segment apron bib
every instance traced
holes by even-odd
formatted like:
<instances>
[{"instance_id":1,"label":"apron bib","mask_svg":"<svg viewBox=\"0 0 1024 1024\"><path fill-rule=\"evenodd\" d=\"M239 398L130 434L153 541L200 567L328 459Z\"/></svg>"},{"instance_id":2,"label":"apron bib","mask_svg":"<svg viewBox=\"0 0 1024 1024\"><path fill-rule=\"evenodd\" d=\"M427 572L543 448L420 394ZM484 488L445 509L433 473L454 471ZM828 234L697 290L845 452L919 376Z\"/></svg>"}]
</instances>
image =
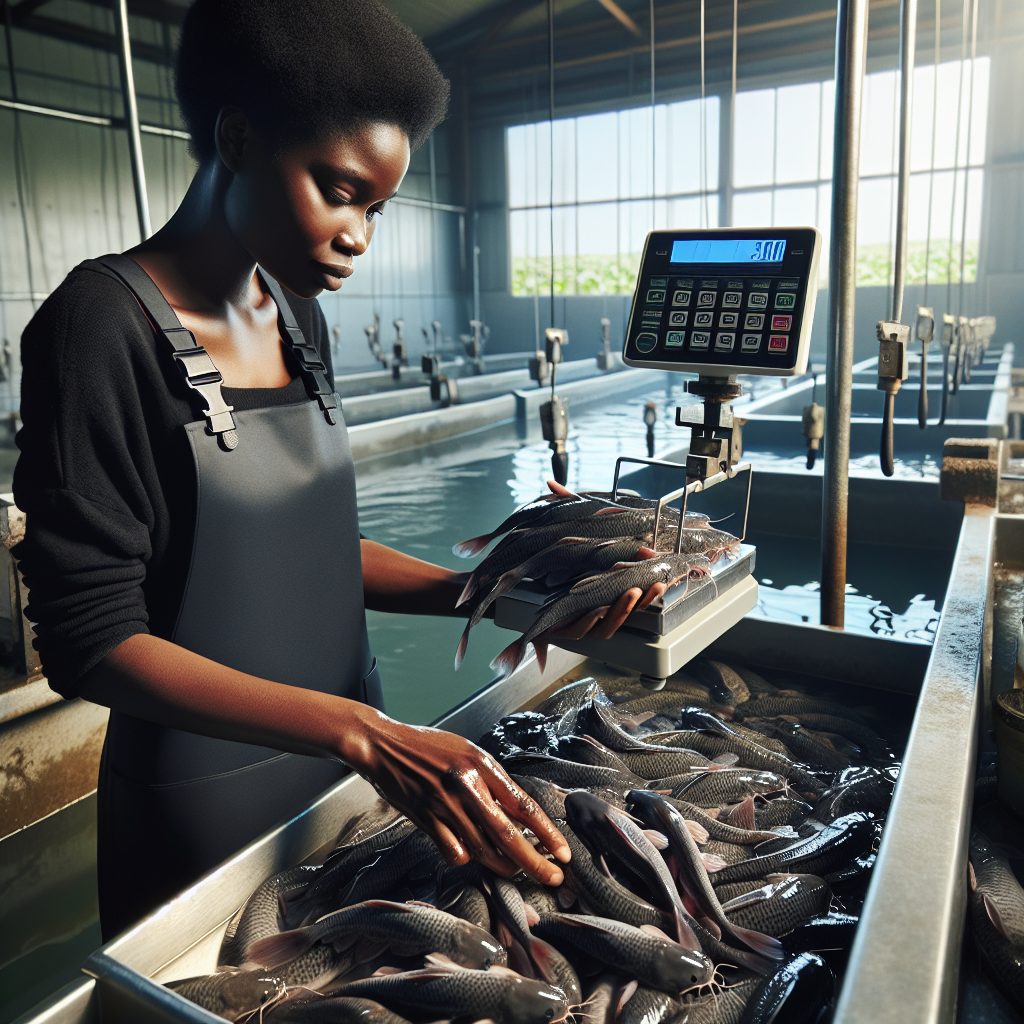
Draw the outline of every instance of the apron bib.
<instances>
[{"instance_id":1,"label":"apron bib","mask_svg":"<svg viewBox=\"0 0 1024 1024\"><path fill-rule=\"evenodd\" d=\"M192 391L203 398L205 419L184 426L195 464L197 500L193 547L188 578L172 639L179 646L248 674L383 707L381 687L366 631L353 460L340 408L314 348L306 345L279 285L265 274L260 277L279 307L281 335L301 366L311 401L234 413L220 395L220 375L144 271L129 257L111 256L84 265L116 277L133 292L152 322L168 341ZM208 737L156 725L116 711L111 713L100 771L98 837L100 914L105 942L279 822L298 812L350 770L343 763Z\"/></svg>"}]
</instances>

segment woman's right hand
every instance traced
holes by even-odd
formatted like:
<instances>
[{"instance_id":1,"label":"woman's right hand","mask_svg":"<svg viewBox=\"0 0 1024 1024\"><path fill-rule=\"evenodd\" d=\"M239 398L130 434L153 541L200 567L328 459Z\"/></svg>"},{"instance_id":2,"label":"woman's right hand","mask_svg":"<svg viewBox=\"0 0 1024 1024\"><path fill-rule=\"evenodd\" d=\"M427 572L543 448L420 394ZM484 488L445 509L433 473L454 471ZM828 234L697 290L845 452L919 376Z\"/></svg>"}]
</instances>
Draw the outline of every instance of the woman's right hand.
<instances>
[{"instance_id":1,"label":"woman's right hand","mask_svg":"<svg viewBox=\"0 0 1024 1024\"><path fill-rule=\"evenodd\" d=\"M371 708L362 706L357 716L358 728L346 728L341 757L355 770L369 780L384 798L432 837L448 864L462 864L473 858L506 877L522 870L544 885L561 885L564 876L557 864L547 859L524 837L519 826L530 828L544 850L563 863L570 859L570 851L562 835L530 796L521 790L490 755L463 737L434 728L405 725Z\"/></svg>"}]
</instances>

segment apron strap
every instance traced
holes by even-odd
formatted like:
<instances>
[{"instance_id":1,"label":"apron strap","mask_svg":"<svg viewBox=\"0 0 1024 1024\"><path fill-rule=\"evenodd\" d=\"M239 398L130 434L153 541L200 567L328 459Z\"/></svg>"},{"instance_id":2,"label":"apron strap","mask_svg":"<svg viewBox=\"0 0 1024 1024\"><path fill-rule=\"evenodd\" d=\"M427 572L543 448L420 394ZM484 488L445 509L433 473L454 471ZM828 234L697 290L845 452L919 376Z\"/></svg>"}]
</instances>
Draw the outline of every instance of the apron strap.
<instances>
[{"instance_id":1,"label":"apron strap","mask_svg":"<svg viewBox=\"0 0 1024 1024\"><path fill-rule=\"evenodd\" d=\"M155 283L140 265L127 256L115 254L85 261L79 266L115 278L133 294L152 323L170 345L173 358L188 387L202 401L201 411L206 420L208 434L215 435L223 449L230 451L237 447L238 439L232 414L234 408L225 402L221 388L223 378L204 347L199 345L191 331L183 327L173 310Z\"/></svg>"},{"instance_id":2,"label":"apron strap","mask_svg":"<svg viewBox=\"0 0 1024 1024\"><path fill-rule=\"evenodd\" d=\"M292 353L298 363L309 396L316 399L328 423L332 425L337 424L334 412L338 407L338 400L332 383L326 379L326 367L314 345L308 343L299 327L282 288L278 282L258 266L257 271L264 286L270 293L279 309L279 328L282 338L286 339Z\"/></svg>"}]
</instances>

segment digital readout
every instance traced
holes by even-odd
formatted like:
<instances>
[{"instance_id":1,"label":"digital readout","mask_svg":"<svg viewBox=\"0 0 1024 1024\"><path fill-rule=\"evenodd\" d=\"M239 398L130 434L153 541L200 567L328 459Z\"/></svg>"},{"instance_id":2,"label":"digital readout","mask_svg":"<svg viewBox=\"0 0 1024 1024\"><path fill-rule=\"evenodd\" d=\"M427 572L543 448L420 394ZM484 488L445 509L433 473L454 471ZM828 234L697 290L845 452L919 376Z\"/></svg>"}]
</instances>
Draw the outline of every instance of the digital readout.
<instances>
[{"instance_id":1,"label":"digital readout","mask_svg":"<svg viewBox=\"0 0 1024 1024\"><path fill-rule=\"evenodd\" d=\"M786 245L786 239L726 239L706 238L674 240L672 246L670 260L672 264L695 263L728 264L751 263L775 263L783 261Z\"/></svg>"}]
</instances>

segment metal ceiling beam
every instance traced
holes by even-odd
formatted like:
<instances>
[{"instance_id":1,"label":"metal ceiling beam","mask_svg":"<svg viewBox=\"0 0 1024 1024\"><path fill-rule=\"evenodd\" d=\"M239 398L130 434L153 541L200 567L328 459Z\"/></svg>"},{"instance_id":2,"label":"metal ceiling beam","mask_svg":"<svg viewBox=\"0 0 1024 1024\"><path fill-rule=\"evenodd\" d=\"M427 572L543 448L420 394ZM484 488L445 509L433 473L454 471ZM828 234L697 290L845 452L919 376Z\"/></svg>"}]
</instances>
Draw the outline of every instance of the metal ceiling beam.
<instances>
[{"instance_id":1,"label":"metal ceiling beam","mask_svg":"<svg viewBox=\"0 0 1024 1024\"><path fill-rule=\"evenodd\" d=\"M644 34L630 16L613 0L598 0L599 3L618 21L628 30L638 38L644 39Z\"/></svg>"},{"instance_id":2,"label":"metal ceiling beam","mask_svg":"<svg viewBox=\"0 0 1024 1024\"><path fill-rule=\"evenodd\" d=\"M507 0L470 16L452 26L426 38L424 41L431 53L438 59L452 55L456 52L478 43L482 37L491 38L522 14L539 5L539 0Z\"/></svg>"},{"instance_id":3,"label":"metal ceiling beam","mask_svg":"<svg viewBox=\"0 0 1024 1024\"><path fill-rule=\"evenodd\" d=\"M23 17L18 28L48 37L79 44L90 48L115 54L119 53L120 46L117 35L39 15L33 13ZM163 65L171 64L173 58L164 47L133 40L133 53L136 58Z\"/></svg>"}]
</instances>

